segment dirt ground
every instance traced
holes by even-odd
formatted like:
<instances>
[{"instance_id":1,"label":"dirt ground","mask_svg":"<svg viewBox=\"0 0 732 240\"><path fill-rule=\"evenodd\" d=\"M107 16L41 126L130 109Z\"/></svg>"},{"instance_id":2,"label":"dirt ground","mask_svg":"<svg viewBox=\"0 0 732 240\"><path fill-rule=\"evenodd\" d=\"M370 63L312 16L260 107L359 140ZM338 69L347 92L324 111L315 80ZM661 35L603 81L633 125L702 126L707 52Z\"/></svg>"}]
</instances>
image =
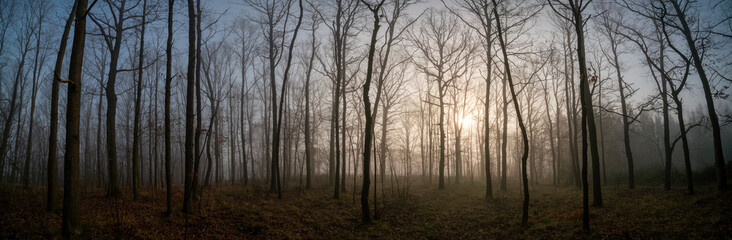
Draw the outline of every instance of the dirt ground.
<instances>
[{"instance_id":1,"label":"dirt ground","mask_svg":"<svg viewBox=\"0 0 732 240\"><path fill-rule=\"evenodd\" d=\"M571 187L531 186L529 225L520 225L522 199L517 185L507 192L496 191L494 200L485 200L483 186L469 184L450 186L444 191L417 184L411 187L408 194L399 194L386 190L386 202L380 190L378 197L378 219L372 224L365 225L360 222L360 198L350 189L337 200L332 198L332 189L326 187L302 192L295 189L285 191L282 201L267 192L265 187L222 186L206 189L194 206L195 214L181 214L182 189L177 187L174 197L176 212L171 216L165 216L165 191L161 188L144 188L138 201L133 201L129 189L125 189L126 195L119 199L106 198L102 189L83 191L81 215L84 233L80 238L97 239L361 239L367 238L390 239L581 239L586 238L609 239L723 239L732 237L732 196L730 192L719 194L713 186L699 186L695 196L687 196L682 189L670 191L640 187L635 190L609 186L603 189L604 208L591 207L591 235L581 232L581 190ZM51 214L44 211L45 197L43 188L25 190L15 185L2 185L0 189L0 239L60 239L61 210Z\"/></svg>"}]
</instances>

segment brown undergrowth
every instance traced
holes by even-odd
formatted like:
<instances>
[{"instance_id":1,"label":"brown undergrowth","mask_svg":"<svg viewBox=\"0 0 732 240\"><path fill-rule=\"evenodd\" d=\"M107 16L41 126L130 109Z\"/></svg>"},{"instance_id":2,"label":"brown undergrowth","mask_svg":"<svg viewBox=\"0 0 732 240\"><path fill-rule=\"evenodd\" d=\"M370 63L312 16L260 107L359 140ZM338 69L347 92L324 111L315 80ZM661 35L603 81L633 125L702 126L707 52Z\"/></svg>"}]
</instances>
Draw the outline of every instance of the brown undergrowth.
<instances>
[{"instance_id":1,"label":"brown undergrowth","mask_svg":"<svg viewBox=\"0 0 732 240\"><path fill-rule=\"evenodd\" d=\"M176 211L171 217L164 214L165 202L164 189L146 188L141 191L141 198L133 203L130 193L118 199L106 198L102 189L90 189L83 192L81 213L84 233L80 238L97 239L361 239L369 238L392 239L578 239L590 237L600 239L715 239L732 237L732 195L728 193L718 194L713 187L699 186L696 196L685 195L682 190L666 191L648 188L630 190L619 187L604 187L603 192L605 207L591 207L591 236L581 232L581 190L567 187L533 186L531 191L530 220L527 226L520 226L521 196L518 191L496 192L494 200L484 200L481 186L465 184L441 191L415 183L407 197L397 198L386 190L386 201L379 190L379 219L372 224L360 224L360 206L358 194L354 202L352 188L339 199L332 199L332 190L324 187L299 193L296 189L286 191L282 201L262 187L223 186L205 189L195 207L194 214L181 214L182 190L177 188L174 197ZM48 214L44 209L44 189L23 190L16 185L0 186L0 239L60 239L60 211Z\"/></svg>"}]
</instances>

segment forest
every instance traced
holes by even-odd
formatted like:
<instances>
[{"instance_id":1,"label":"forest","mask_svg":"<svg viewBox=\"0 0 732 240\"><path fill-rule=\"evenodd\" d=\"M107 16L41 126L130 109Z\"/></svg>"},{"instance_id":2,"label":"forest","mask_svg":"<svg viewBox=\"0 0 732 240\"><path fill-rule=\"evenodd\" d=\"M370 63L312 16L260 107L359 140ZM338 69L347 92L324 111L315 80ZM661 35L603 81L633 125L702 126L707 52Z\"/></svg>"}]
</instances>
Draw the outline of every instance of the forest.
<instances>
[{"instance_id":1,"label":"forest","mask_svg":"<svg viewBox=\"0 0 732 240\"><path fill-rule=\"evenodd\" d=\"M732 167L732 0L74 0L0 0L0 239L724 239L732 237L732 195L728 180Z\"/></svg>"}]
</instances>

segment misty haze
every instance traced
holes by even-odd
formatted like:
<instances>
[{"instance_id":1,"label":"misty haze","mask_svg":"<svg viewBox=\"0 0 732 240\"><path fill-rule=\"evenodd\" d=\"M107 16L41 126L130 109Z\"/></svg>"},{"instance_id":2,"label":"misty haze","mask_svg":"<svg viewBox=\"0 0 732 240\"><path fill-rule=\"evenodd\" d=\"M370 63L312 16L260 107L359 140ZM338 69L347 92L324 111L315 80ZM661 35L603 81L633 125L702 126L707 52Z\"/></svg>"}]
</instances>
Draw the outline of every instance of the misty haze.
<instances>
[{"instance_id":1,"label":"misty haze","mask_svg":"<svg viewBox=\"0 0 732 240\"><path fill-rule=\"evenodd\" d=\"M732 193L728 181L732 167L732 0L165 0L0 0L0 239L724 239L732 237Z\"/></svg>"}]
</instances>

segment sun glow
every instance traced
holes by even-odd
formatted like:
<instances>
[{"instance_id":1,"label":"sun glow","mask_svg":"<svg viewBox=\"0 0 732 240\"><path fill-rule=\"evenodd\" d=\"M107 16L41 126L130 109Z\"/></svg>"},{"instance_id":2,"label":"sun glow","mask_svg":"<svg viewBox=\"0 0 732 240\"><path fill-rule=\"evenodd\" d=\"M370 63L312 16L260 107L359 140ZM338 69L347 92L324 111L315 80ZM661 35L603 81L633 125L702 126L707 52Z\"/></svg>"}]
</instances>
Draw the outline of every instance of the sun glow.
<instances>
[{"instance_id":1,"label":"sun glow","mask_svg":"<svg viewBox=\"0 0 732 240\"><path fill-rule=\"evenodd\" d=\"M461 122L463 127L468 127L472 126L473 121L471 117L469 116L465 116L463 117Z\"/></svg>"}]
</instances>

